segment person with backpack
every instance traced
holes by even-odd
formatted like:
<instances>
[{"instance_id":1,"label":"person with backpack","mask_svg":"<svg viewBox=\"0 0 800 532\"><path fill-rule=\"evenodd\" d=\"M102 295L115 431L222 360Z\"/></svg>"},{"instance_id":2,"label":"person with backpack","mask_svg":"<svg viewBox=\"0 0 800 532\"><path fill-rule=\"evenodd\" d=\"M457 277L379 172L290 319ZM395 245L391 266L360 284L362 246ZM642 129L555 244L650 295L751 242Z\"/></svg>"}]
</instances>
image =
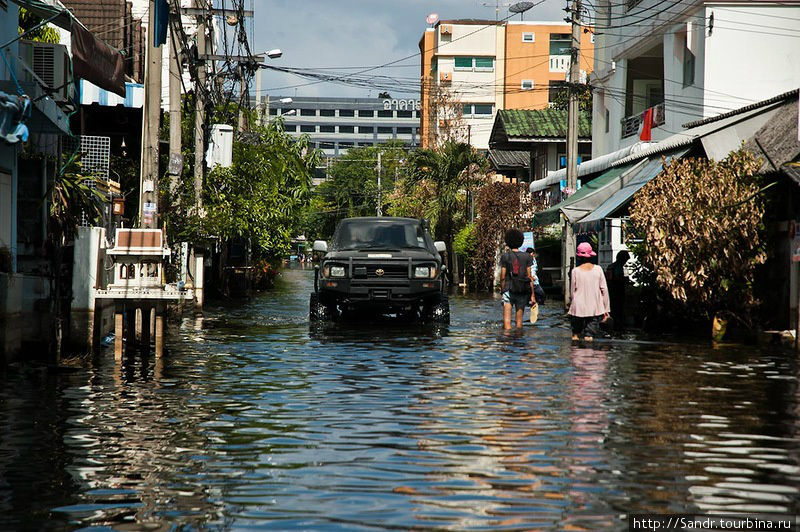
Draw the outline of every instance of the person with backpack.
<instances>
[{"instance_id":1,"label":"person with backpack","mask_svg":"<svg viewBox=\"0 0 800 532\"><path fill-rule=\"evenodd\" d=\"M516 229L510 229L505 234L505 242L510 250L502 254L500 261L501 268L500 279L503 307L503 317L504 329L511 329L511 322L512 306L515 310L515 320L517 328L521 328L523 324L523 318L525 306L534 304L533 293L534 278L531 270L532 258L529 253L522 252L518 249L524 243L524 236L522 232Z\"/></svg>"}]
</instances>

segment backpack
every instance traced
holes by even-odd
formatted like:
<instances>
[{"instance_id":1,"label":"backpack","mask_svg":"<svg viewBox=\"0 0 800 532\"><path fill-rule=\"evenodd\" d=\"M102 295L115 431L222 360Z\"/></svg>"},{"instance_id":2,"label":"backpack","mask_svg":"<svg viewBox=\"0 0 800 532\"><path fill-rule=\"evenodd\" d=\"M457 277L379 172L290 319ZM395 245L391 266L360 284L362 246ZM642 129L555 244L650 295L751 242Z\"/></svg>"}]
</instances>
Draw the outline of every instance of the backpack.
<instances>
[{"instance_id":1,"label":"backpack","mask_svg":"<svg viewBox=\"0 0 800 532\"><path fill-rule=\"evenodd\" d=\"M513 294L531 294L530 280L527 275L527 270L522 268L517 252L512 252L513 256L511 264L512 266L510 274L510 284L509 291Z\"/></svg>"}]
</instances>

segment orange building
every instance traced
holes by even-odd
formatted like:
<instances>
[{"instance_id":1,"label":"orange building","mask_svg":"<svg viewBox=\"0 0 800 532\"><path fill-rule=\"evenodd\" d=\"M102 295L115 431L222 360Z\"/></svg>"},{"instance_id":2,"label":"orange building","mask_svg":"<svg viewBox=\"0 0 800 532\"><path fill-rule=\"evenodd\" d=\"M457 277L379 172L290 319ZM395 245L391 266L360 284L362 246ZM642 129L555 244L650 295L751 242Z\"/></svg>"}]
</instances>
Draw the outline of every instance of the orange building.
<instances>
[{"instance_id":1,"label":"orange building","mask_svg":"<svg viewBox=\"0 0 800 532\"><path fill-rule=\"evenodd\" d=\"M494 118L499 109L543 109L565 97L566 81L571 59L571 25L561 22L508 21L470 20L443 20L426 29L419 43L421 62L421 140L423 146L430 146L446 121L436 103L436 94L444 92L460 104L462 138L480 149L486 149ZM581 33L579 58L582 78L591 71L594 57L593 32Z\"/></svg>"}]
</instances>

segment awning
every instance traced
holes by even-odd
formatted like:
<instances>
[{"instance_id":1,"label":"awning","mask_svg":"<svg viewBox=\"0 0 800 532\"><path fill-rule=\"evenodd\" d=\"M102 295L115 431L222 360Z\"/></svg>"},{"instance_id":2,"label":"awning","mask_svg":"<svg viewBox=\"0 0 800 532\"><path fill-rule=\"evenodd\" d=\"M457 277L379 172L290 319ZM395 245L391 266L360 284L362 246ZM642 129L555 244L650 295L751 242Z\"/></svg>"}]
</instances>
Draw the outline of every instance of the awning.
<instances>
[{"instance_id":1,"label":"awning","mask_svg":"<svg viewBox=\"0 0 800 532\"><path fill-rule=\"evenodd\" d=\"M84 79L79 81L79 100L81 105L88 105L97 104L103 106L123 106L129 108L142 108L144 100L144 84L125 82L125 97L123 98L116 94L101 88Z\"/></svg>"},{"instance_id":2,"label":"awning","mask_svg":"<svg viewBox=\"0 0 800 532\"><path fill-rule=\"evenodd\" d=\"M662 155L651 157L642 165L625 177L626 182L622 188L613 194L593 211L578 222L575 228L581 231L595 231L602 228L603 220L611 215L630 201L634 194L659 174L663 168ZM690 150L688 146L663 155L666 162L683 157Z\"/></svg>"},{"instance_id":3,"label":"awning","mask_svg":"<svg viewBox=\"0 0 800 532\"><path fill-rule=\"evenodd\" d=\"M607 169L616 162L628 156L645 150L654 143L638 142L630 146L592 159L578 165L578 177L596 173ZM534 181L530 185L530 192L537 192L545 189L552 185L558 184L562 180L566 178L566 169L561 169L551 173L547 177Z\"/></svg>"},{"instance_id":4,"label":"awning","mask_svg":"<svg viewBox=\"0 0 800 532\"><path fill-rule=\"evenodd\" d=\"M628 172L644 163L640 162L613 168L586 184L564 201L546 210L534 214L534 226L544 226L559 222L562 214L570 223L574 223L590 213L612 195L624 186L623 179Z\"/></svg>"}]
</instances>

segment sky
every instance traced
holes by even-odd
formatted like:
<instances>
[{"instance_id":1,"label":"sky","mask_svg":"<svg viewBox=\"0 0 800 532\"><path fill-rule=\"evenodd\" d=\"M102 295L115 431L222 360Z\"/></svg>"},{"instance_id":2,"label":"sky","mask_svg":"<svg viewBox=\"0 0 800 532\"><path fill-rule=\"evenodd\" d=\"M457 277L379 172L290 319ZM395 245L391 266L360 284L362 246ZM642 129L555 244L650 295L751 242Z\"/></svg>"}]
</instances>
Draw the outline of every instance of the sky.
<instances>
[{"instance_id":1,"label":"sky","mask_svg":"<svg viewBox=\"0 0 800 532\"><path fill-rule=\"evenodd\" d=\"M426 16L436 12L441 19L474 18L495 20L495 0L489 0L253 0L254 18L254 53L280 47L284 55L277 59L267 59L270 65L293 68L331 69L334 74L359 71L341 67L372 67L407 57L412 57L393 66L367 73L406 79L407 85L419 77L420 64L418 43L426 27ZM320 83L291 74L265 70L262 79L263 89L271 98L282 96L378 97L378 90L329 82ZM525 20L563 20L567 0L546 0L525 14ZM380 83L386 85L393 97L414 95L407 92L400 92L391 81L385 80ZM501 1L499 18L509 17L509 1ZM513 20L519 20L519 15L513 15Z\"/></svg>"}]
</instances>

